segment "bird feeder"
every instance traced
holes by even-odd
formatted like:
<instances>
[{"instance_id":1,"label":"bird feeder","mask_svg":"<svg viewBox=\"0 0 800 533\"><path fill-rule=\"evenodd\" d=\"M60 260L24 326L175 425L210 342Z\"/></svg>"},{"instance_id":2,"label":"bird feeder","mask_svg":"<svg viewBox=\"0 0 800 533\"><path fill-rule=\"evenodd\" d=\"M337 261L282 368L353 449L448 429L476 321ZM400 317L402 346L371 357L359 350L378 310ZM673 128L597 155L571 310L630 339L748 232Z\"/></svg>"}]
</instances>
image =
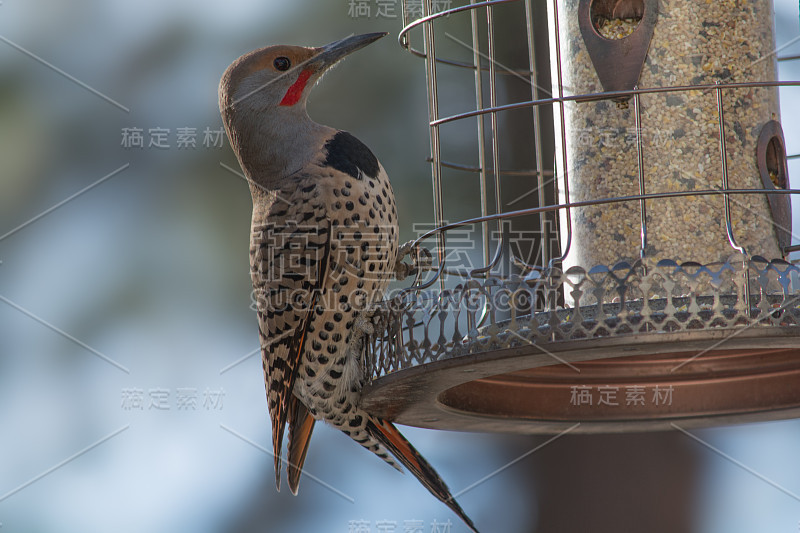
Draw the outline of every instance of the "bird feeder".
<instances>
[{"instance_id":1,"label":"bird feeder","mask_svg":"<svg viewBox=\"0 0 800 533\"><path fill-rule=\"evenodd\" d=\"M412 53L424 59L428 83L435 227L417 240L418 278L376 309L380 326L371 341L365 371L371 380L362 399L367 409L404 424L443 429L528 433L644 431L666 429L676 422L688 427L800 417L800 268L791 262L791 198L785 141L780 121L778 89L796 90L797 81L778 81L771 1L621 0L477 0L436 14L427 0L423 17L407 22L399 42ZM484 263L468 270L449 265L454 231L479 227ZM479 184L480 204L473 217L449 224L446 187L471 180ZM448 113L450 78L466 72L474 78L474 108ZM543 244L533 258L522 253L506 223L529 221ZM453 161L442 153L472 128L477 136L477 161ZM535 206L510 209L503 192L527 179ZM525 64L510 64L500 53L504 38L526 48ZM511 78L528 80L530 98L507 101ZM510 145L534 155L532 166L522 167L506 148ZM532 123L528 136L505 130L523 115ZM463 56L449 57L440 51L454 41L467 47ZM421 262L425 247L435 261L428 271Z\"/></svg>"},{"instance_id":2,"label":"bird feeder","mask_svg":"<svg viewBox=\"0 0 800 533\"><path fill-rule=\"evenodd\" d=\"M578 0L560 2L551 6L560 34L553 54L561 61L560 95L571 96L619 91L617 99L573 100L564 103L565 150L556 149L556 157L567 157L559 163L568 170L569 188L561 188L563 203L569 190L571 201L579 202L608 197L627 197L649 193L687 193L720 189L764 189L758 161L766 162L766 143L783 144L779 118L778 92L776 78L771 0L758 0L744 4L726 1L702 2L682 0ZM791 224L788 195L772 198L786 210L771 210L768 194L714 196L698 194L649 202L622 202L560 211L563 218L572 216L572 243L564 265L590 267L650 257L707 263L724 262L734 251L770 258L783 258L781 242L787 247ZM613 10L622 4L628 12L618 19ZM785 153L773 159L785 162ZM639 86L644 92L630 94Z\"/></svg>"}]
</instances>

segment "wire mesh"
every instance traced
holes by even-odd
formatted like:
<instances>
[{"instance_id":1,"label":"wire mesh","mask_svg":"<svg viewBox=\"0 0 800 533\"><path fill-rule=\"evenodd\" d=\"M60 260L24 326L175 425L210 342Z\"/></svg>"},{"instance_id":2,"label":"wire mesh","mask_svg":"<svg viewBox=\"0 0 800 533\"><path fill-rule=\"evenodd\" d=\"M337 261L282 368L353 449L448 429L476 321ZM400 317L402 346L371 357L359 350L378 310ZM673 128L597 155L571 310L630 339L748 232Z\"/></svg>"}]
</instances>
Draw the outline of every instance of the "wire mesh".
<instances>
[{"instance_id":1,"label":"wire mesh","mask_svg":"<svg viewBox=\"0 0 800 533\"><path fill-rule=\"evenodd\" d=\"M538 227L542 230L541 240L550 244L541 246L535 264L540 267L554 266L568 254L572 241L572 223L569 184L569 158L564 127L564 105L568 103L610 100L625 96L633 96L636 109L636 144L639 157L638 175L641 218L642 256L647 245L646 201L652 198L645 195L640 115L638 103L641 95L695 91L715 92L719 113L715 121L720 132L719 147L721 172L718 190L731 190L728 184L723 93L737 89L798 86L798 81L765 81L668 86L565 96L561 70L557 1L551 2L556 26L551 32L555 50L556 96L540 86L537 72L548 71L550 66L539 64L549 56L535 48L535 12L532 0L498 0L479 2L472 0L469 4L434 13L436 2L424 1L424 16L414 21L408 21L400 36L401 45L425 60L428 86L432 155L433 188L436 207L434 217L436 227L446 227L443 174L447 170L474 172L480 175L480 216L484 218L499 214L517 212L503 201L503 184L511 178L522 176L536 176L536 207L557 205L568 214L562 218L564 227L559 232L558 217L547 220L541 211ZM527 69L506 66L499 56L495 46L494 9L518 7L516 14L525 19L525 39L515 41L529 62ZM440 68L472 70L475 77L475 109L444 114L439 103L443 96L440 88ZM467 130L466 121L475 118L476 124L478 162L473 164L443 158L443 143L448 140L441 130L447 125L458 125ZM499 122L499 115L531 109L533 131L525 138L504 139ZM524 78L531 88L531 99L498 104L498 76ZM533 147L535 155L532 168L502 166L500 148L504 142ZM442 57L437 50L436 33L472 52L472 61ZM546 129L560 137L561 165L556 173L552 163L543 161L547 140ZM468 216L482 226L482 259L486 267L494 256L491 246L502 247L502 242L491 242L488 221ZM729 198L725 195L725 225L731 251L746 252L736 241L736 233L730 213ZM458 27L452 18L469 13L470 43L459 40L447 26ZM795 194L797 190L751 189L751 194ZM444 242L447 236L437 236L438 257L443 258L448 255ZM597 204L608 202L631 202L631 197L595 198ZM540 115L544 107L561 120L543 122ZM422 49L413 46L412 33L422 29ZM543 181L553 176L559 184L548 191ZM484 103L484 78L488 78L489 106ZM785 246L784 255L794 251L795 247ZM479 19L479 12L486 17L482 28ZM515 257L513 263L532 264ZM797 60L793 55L779 60ZM543 93L551 97L538 98ZM562 202L556 202L556 193ZM561 253L552 253L556 247ZM438 23L444 28L435 29ZM488 118L489 128L484 127Z\"/></svg>"}]
</instances>

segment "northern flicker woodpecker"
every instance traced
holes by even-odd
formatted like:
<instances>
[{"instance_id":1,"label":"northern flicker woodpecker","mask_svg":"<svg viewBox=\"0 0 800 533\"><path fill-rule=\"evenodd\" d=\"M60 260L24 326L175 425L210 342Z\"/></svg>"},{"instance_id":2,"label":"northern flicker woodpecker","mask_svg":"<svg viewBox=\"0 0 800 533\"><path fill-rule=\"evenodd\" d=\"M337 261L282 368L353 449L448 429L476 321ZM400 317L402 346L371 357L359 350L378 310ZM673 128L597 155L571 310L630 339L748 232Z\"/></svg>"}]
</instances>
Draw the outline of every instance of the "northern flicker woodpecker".
<instances>
[{"instance_id":1,"label":"northern flicker woodpecker","mask_svg":"<svg viewBox=\"0 0 800 533\"><path fill-rule=\"evenodd\" d=\"M398 224L393 191L385 171L371 151L351 134L312 122L305 110L309 92L325 72L345 56L387 35L376 33L350 37L323 47L271 46L245 54L230 65L220 81L219 105L229 140L249 181L253 204L250 258L274 448L276 484L280 489L281 451L284 429L288 421L288 483L295 495L315 421L323 419L399 470L393 456L410 470L431 493L446 504L475 532L475 527L457 503L438 474L390 422L364 411L359 404L365 377L362 370L365 336L371 333L368 307L381 298L398 261Z\"/></svg>"}]
</instances>

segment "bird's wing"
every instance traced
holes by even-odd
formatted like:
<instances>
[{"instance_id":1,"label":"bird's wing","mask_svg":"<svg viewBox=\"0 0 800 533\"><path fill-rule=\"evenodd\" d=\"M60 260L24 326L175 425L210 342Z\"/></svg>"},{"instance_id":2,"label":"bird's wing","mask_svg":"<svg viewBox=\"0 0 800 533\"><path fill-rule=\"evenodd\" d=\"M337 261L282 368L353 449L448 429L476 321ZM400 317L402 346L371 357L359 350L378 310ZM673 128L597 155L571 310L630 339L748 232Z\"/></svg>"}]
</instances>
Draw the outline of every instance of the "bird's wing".
<instances>
[{"instance_id":1,"label":"bird's wing","mask_svg":"<svg viewBox=\"0 0 800 533\"><path fill-rule=\"evenodd\" d=\"M318 302L323 283L326 278L330 252L330 224L321 205L293 203L272 206L264 224L254 224L251 240L251 268L257 304L263 363L272 431L276 478L276 486L280 489L281 449L285 426L289 417L293 390L309 324ZM306 424L301 415L299 429ZM304 439L310 438L310 429Z\"/></svg>"},{"instance_id":2,"label":"bird's wing","mask_svg":"<svg viewBox=\"0 0 800 533\"><path fill-rule=\"evenodd\" d=\"M293 494L297 495L298 489L299 481L315 422L314 418L310 414L307 409L297 397L292 396L290 401L289 418L288 456L288 468L287 475L290 488Z\"/></svg>"},{"instance_id":3,"label":"bird's wing","mask_svg":"<svg viewBox=\"0 0 800 533\"><path fill-rule=\"evenodd\" d=\"M477 533L477 528L453 497L445 483L434 469L397 429L392 423L370 415L366 425L366 431L396 457L431 493L455 512L473 531Z\"/></svg>"}]
</instances>

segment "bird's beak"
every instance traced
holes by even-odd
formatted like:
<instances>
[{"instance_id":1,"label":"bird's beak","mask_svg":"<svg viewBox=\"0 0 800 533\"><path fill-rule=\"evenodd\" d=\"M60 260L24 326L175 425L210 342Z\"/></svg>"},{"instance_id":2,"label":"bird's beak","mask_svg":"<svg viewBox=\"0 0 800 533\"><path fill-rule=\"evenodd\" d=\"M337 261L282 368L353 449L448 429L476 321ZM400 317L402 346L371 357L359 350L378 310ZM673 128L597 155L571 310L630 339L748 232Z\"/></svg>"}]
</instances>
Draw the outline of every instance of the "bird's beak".
<instances>
[{"instance_id":1,"label":"bird's beak","mask_svg":"<svg viewBox=\"0 0 800 533\"><path fill-rule=\"evenodd\" d=\"M325 70L335 64L344 57L352 53L387 35L387 32L380 32L353 36L349 37L329 44L323 47L319 48L319 53L309 61L309 66L320 72Z\"/></svg>"}]
</instances>

